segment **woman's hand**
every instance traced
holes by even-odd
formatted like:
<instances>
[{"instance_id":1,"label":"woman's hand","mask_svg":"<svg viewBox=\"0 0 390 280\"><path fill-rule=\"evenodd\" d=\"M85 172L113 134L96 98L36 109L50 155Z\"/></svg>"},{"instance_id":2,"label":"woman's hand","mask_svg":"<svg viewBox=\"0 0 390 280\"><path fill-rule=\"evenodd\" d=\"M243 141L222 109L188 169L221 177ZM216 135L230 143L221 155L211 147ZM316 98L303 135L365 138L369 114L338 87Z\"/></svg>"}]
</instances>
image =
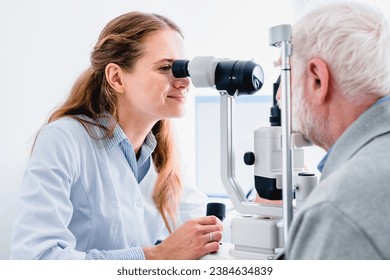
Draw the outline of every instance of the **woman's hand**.
<instances>
[{"instance_id":1,"label":"woman's hand","mask_svg":"<svg viewBox=\"0 0 390 280\"><path fill-rule=\"evenodd\" d=\"M214 216L207 216L191 220L181 226L162 242L158 245L151 247L143 248L146 259L163 259L167 260L172 259L198 259L209 253L218 251L219 247L219 243L222 238L222 232L223 228L222 223L219 219Z\"/></svg>"}]
</instances>

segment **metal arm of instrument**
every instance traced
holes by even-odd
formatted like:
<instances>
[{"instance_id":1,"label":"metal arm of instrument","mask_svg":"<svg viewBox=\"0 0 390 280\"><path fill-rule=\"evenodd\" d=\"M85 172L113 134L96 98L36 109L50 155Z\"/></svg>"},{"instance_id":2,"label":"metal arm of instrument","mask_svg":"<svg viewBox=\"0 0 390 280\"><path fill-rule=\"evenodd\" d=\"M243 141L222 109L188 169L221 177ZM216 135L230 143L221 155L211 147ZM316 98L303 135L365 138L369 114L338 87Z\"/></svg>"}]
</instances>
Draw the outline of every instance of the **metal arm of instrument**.
<instances>
[{"instance_id":1,"label":"metal arm of instrument","mask_svg":"<svg viewBox=\"0 0 390 280\"><path fill-rule=\"evenodd\" d=\"M267 205L249 202L246 198L239 184L236 179L235 168L235 158L234 131L235 125L234 121L235 117L234 105L235 97L225 93L226 92L221 91L220 108L220 124L221 134L220 138L221 144L221 178L225 188L229 195L236 210L241 213L246 214L269 216L282 216L282 209L280 206L272 205Z\"/></svg>"}]
</instances>

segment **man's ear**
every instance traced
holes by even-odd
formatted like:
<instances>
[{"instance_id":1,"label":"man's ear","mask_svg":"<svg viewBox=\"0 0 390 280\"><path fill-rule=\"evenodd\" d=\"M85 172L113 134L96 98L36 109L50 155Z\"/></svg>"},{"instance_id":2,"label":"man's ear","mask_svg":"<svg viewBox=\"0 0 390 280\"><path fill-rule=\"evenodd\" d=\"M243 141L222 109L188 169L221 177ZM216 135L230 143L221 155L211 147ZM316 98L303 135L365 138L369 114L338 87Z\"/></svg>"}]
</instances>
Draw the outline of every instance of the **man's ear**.
<instances>
[{"instance_id":1,"label":"man's ear","mask_svg":"<svg viewBox=\"0 0 390 280\"><path fill-rule=\"evenodd\" d=\"M324 103L329 94L328 89L329 91L329 72L328 68L326 64L323 60L317 58L313 58L308 62L307 71L308 75L307 76L307 85L309 89L309 92L314 93L309 96L314 104L320 104Z\"/></svg>"},{"instance_id":2,"label":"man's ear","mask_svg":"<svg viewBox=\"0 0 390 280\"><path fill-rule=\"evenodd\" d=\"M105 69L105 73L106 79L109 84L115 91L119 93L123 93L124 91L123 75L123 71L122 70L117 64L113 63L109 63L106 67Z\"/></svg>"}]
</instances>

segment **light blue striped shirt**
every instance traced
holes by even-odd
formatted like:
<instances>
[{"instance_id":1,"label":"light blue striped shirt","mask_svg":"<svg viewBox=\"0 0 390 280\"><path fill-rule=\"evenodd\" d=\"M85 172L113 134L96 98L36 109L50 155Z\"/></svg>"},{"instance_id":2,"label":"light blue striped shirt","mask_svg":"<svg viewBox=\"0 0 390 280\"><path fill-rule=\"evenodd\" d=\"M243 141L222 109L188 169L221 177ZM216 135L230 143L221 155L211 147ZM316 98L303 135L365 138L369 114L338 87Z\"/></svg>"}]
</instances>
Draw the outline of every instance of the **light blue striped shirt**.
<instances>
[{"instance_id":1,"label":"light blue striped shirt","mask_svg":"<svg viewBox=\"0 0 390 280\"><path fill-rule=\"evenodd\" d=\"M107 139L107 147L110 149L118 145L118 143L125 156L139 184L147 173L150 167L151 154L152 154L157 144L156 137L150 131L140 149L139 154L139 158L137 159L132 145L122 129L118 124L115 128L113 137ZM101 119L100 122L103 125L107 127L108 123L105 119Z\"/></svg>"}]
</instances>

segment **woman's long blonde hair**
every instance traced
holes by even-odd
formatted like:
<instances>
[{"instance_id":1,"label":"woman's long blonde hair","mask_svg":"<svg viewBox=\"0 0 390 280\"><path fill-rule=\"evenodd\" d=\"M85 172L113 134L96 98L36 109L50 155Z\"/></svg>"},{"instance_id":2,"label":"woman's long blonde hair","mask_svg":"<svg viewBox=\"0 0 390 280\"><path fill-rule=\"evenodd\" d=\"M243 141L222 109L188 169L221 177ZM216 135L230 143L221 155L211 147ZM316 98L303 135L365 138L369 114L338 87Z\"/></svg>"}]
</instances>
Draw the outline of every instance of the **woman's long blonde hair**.
<instances>
[{"instance_id":1,"label":"woman's long blonde hair","mask_svg":"<svg viewBox=\"0 0 390 280\"><path fill-rule=\"evenodd\" d=\"M88 126L93 125L101 127L105 132L105 137L112 137L118 118L117 112L118 102L117 94L110 86L105 77L105 66L110 63L115 63L130 72L137 60L143 55L144 47L143 42L147 36L153 32L169 28L175 30L183 37L180 28L170 20L160 15L137 12L131 12L122 15L109 22L101 33L91 55L91 65L78 79L73 86L69 96L62 105L53 112L49 118L48 123L52 122L62 117L70 117L79 121L93 138L94 136ZM169 232L173 231L182 187L179 166L173 137L169 120L159 120L151 130L157 138L157 146L152 156L158 175L157 181L154 189L153 198ZM108 127L101 126L97 120L107 115L107 113L113 116L116 122L110 122ZM78 115L87 116L92 122L79 117Z\"/></svg>"}]
</instances>

